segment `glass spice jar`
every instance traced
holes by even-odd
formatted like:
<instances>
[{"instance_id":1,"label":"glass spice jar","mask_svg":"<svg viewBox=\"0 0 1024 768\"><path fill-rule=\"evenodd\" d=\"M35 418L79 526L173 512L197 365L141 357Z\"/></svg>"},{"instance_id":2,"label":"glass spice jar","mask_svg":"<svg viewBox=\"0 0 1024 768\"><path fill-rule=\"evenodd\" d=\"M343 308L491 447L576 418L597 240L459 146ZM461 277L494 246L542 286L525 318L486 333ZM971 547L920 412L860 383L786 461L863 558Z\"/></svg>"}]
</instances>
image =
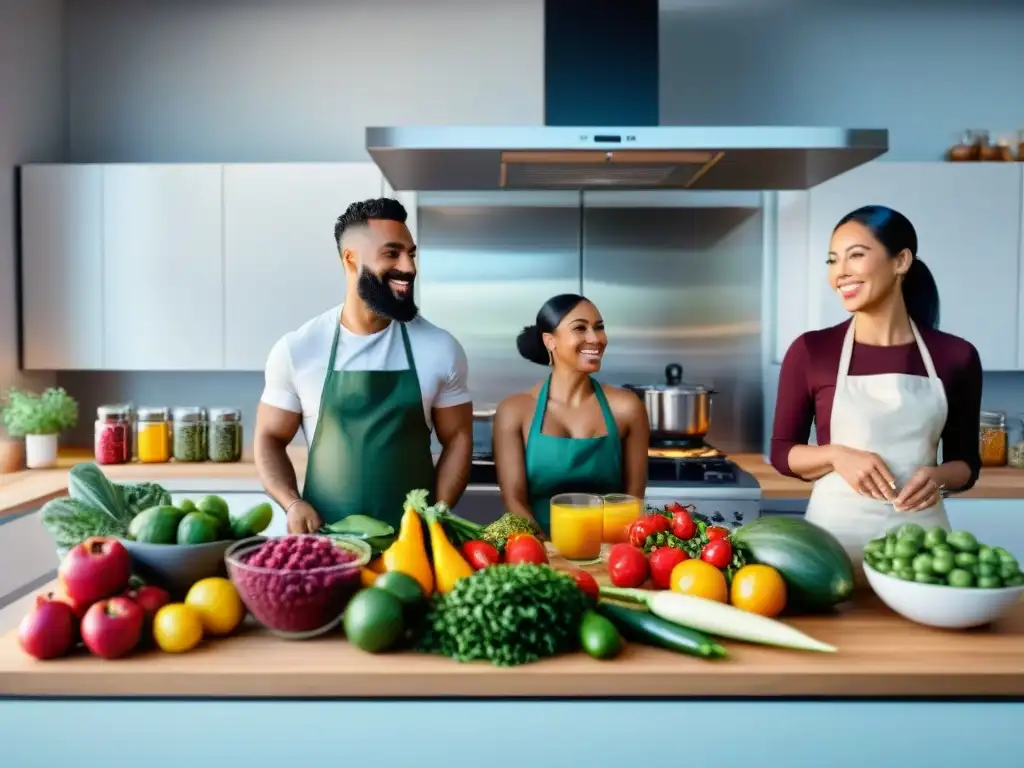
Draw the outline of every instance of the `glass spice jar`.
<instances>
[{"instance_id":1,"label":"glass spice jar","mask_svg":"<svg viewBox=\"0 0 1024 768\"><path fill-rule=\"evenodd\" d=\"M980 421L979 442L981 463L983 467L1006 466L1008 455L1008 438L1005 413L996 411L982 411L980 415Z\"/></svg>"},{"instance_id":2,"label":"glass spice jar","mask_svg":"<svg viewBox=\"0 0 1024 768\"><path fill-rule=\"evenodd\" d=\"M103 465L125 464L131 461L131 426L129 410L125 405L104 405L97 408L97 416L94 427L94 455L97 463Z\"/></svg>"},{"instance_id":3,"label":"glass spice jar","mask_svg":"<svg viewBox=\"0 0 1024 768\"><path fill-rule=\"evenodd\" d=\"M169 413L169 409L165 407L140 407L137 414L136 441L138 460L143 463L163 463L170 460L170 447L171 425Z\"/></svg>"},{"instance_id":4,"label":"glass spice jar","mask_svg":"<svg viewBox=\"0 0 1024 768\"><path fill-rule=\"evenodd\" d=\"M206 460L206 453L203 443L204 430L203 409L197 406L173 408L173 458L179 462L201 462Z\"/></svg>"},{"instance_id":5,"label":"glass spice jar","mask_svg":"<svg viewBox=\"0 0 1024 768\"><path fill-rule=\"evenodd\" d=\"M243 436L242 415L240 409L228 408L215 408L210 411L209 432L209 446L208 459L213 462L239 462L242 457Z\"/></svg>"},{"instance_id":6,"label":"glass spice jar","mask_svg":"<svg viewBox=\"0 0 1024 768\"><path fill-rule=\"evenodd\" d=\"M1008 445L1007 462L1008 466L1020 469L1024 469L1024 415L1019 415L1007 421Z\"/></svg>"}]
</instances>

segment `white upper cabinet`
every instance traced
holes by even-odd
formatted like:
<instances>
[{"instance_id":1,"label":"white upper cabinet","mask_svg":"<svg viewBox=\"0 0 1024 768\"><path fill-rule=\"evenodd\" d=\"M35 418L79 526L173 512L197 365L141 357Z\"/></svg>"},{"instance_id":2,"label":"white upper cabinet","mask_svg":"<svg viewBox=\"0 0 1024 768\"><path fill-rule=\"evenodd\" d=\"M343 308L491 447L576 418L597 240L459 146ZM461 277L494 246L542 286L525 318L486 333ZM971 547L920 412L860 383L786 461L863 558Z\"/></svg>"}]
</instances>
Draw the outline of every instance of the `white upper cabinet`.
<instances>
[{"instance_id":1,"label":"white upper cabinet","mask_svg":"<svg viewBox=\"0 0 1024 768\"><path fill-rule=\"evenodd\" d=\"M919 238L919 255L934 274L941 300L940 329L967 339L977 347L985 370L1017 370L1021 286L1019 266L1022 206L1022 170L1019 164L970 164L874 162L846 173L811 190L804 199L801 193L779 196L778 270L776 360L781 360L790 342L804 330L827 327L849 317L827 282L826 258L832 229L843 215L861 206L871 204L886 205L902 212L913 222ZM801 219L806 219L806 248L800 252ZM805 276L800 275L802 256Z\"/></svg>"},{"instance_id":2,"label":"white upper cabinet","mask_svg":"<svg viewBox=\"0 0 1024 768\"><path fill-rule=\"evenodd\" d=\"M224 368L224 282L222 248L222 165L109 165L104 167L103 199L104 367L111 370L215 370ZM265 303L269 301L266 293L254 298Z\"/></svg>"},{"instance_id":3,"label":"white upper cabinet","mask_svg":"<svg viewBox=\"0 0 1024 768\"><path fill-rule=\"evenodd\" d=\"M283 335L344 299L345 277L332 232L337 219L352 202L382 196L383 177L374 163L336 163L332 164L241 164L224 166L224 236L225 291L224 300L226 367L232 370L263 370L271 347Z\"/></svg>"},{"instance_id":4,"label":"white upper cabinet","mask_svg":"<svg viewBox=\"0 0 1024 768\"><path fill-rule=\"evenodd\" d=\"M23 367L28 370L96 370L104 367L102 311L105 295L102 270L102 167L89 165L42 165L23 167L21 171L22 252L21 299L23 331Z\"/></svg>"}]
</instances>

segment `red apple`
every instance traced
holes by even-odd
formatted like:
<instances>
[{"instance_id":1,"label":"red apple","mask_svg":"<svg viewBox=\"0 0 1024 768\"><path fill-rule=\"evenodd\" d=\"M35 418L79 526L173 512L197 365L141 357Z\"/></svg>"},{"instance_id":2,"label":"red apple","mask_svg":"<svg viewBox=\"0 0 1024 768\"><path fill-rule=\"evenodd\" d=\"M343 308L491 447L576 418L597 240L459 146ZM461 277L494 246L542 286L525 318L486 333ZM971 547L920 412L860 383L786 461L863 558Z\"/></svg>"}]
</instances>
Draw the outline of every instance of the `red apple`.
<instances>
[{"instance_id":1,"label":"red apple","mask_svg":"<svg viewBox=\"0 0 1024 768\"><path fill-rule=\"evenodd\" d=\"M76 643L78 631L78 621L71 607L62 601L42 599L29 614L24 617L19 626L19 642L23 650L30 655L41 660L57 658L68 654Z\"/></svg>"},{"instance_id":2,"label":"red apple","mask_svg":"<svg viewBox=\"0 0 1024 768\"><path fill-rule=\"evenodd\" d=\"M81 623L81 633L84 643L91 652L105 659L113 659L126 655L136 647L141 639L145 616L144 609L126 597L114 597L96 603L90 607Z\"/></svg>"},{"instance_id":3,"label":"red apple","mask_svg":"<svg viewBox=\"0 0 1024 768\"><path fill-rule=\"evenodd\" d=\"M86 540L70 550L61 563L58 575L67 595L75 601L90 604L123 592L128 586L131 575L131 558L126 548L116 539L94 537Z\"/></svg>"},{"instance_id":4,"label":"red apple","mask_svg":"<svg viewBox=\"0 0 1024 768\"><path fill-rule=\"evenodd\" d=\"M168 592L158 587L150 585L145 585L126 591L123 596L131 600L144 610L144 635L148 639L150 635L154 616L159 609L172 601Z\"/></svg>"},{"instance_id":5,"label":"red apple","mask_svg":"<svg viewBox=\"0 0 1024 768\"><path fill-rule=\"evenodd\" d=\"M91 604L74 600L66 594L62 594L50 592L45 595L37 595L36 602L37 607L46 602L53 601L64 603L71 608L77 620L81 621Z\"/></svg>"}]
</instances>

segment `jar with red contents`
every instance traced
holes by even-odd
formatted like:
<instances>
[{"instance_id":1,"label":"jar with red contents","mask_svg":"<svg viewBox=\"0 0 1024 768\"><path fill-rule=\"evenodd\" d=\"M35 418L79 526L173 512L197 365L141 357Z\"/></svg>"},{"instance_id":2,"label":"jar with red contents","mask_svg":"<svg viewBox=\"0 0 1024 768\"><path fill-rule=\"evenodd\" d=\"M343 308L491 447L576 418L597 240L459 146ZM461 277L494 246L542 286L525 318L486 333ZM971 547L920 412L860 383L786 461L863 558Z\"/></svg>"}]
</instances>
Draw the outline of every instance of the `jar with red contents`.
<instances>
[{"instance_id":1,"label":"jar with red contents","mask_svg":"<svg viewBox=\"0 0 1024 768\"><path fill-rule=\"evenodd\" d=\"M98 407L94 430L94 452L97 463L103 465L130 463L132 456L130 409L123 405L106 405Z\"/></svg>"}]
</instances>

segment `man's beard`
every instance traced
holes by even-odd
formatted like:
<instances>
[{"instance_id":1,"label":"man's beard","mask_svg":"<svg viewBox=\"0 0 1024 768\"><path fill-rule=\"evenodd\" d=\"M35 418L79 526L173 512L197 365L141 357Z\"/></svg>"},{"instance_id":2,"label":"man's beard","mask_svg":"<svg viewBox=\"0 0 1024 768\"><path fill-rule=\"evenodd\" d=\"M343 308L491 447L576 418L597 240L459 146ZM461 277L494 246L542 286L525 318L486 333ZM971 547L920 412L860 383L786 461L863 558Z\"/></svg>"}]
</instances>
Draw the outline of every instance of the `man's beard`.
<instances>
[{"instance_id":1,"label":"man's beard","mask_svg":"<svg viewBox=\"0 0 1024 768\"><path fill-rule=\"evenodd\" d=\"M389 271L380 277L366 269L362 269L358 277L357 288L358 294L375 314L405 323L415 319L419 313L413 297L413 288L415 275L394 270ZM389 279L408 281L410 288L408 296L404 298L396 297L387 283Z\"/></svg>"}]
</instances>

